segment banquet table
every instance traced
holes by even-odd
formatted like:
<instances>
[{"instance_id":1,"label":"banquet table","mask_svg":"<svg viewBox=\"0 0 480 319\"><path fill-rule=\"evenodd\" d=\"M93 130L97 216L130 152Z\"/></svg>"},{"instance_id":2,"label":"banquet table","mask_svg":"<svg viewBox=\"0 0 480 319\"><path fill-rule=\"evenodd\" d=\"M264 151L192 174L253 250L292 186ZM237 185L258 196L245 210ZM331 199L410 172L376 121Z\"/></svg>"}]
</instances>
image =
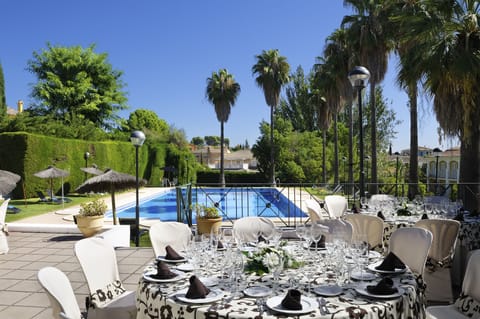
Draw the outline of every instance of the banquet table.
<instances>
[{"instance_id":1,"label":"banquet table","mask_svg":"<svg viewBox=\"0 0 480 319\"><path fill-rule=\"evenodd\" d=\"M392 298L379 298L366 295L359 292L362 287L375 284L382 278L380 274L374 274L372 281L351 281L343 286L340 295L324 297L328 313L318 308L319 296L314 293L319 286L325 288L330 277L325 265L324 251L311 251L295 247L295 257L305 263L300 269L284 269L279 278L278 282L274 285L271 274L258 275L254 273L243 273L241 282L238 283L240 293L247 288L259 286L268 289L276 286L276 292L258 299L242 293L234 299L231 293L231 287L221 284L226 280L221 263L217 262L225 252L218 252L215 258L195 271L196 275L206 284L210 281L214 286L209 288L217 291L220 296L215 302L200 304L194 304L183 302L177 293L189 286L189 279L191 272L182 273L180 280L162 283L149 281L143 275L139 281L137 291L137 319L216 318L249 318L262 319L285 317L324 318L419 318L419 307L421 300L418 296L415 276L409 271L399 274L390 275L399 291L397 295ZM292 287L301 291L303 299L313 300L311 311L304 313L290 313L278 312L265 305L275 296L283 296ZM146 272L154 270L154 262L145 269ZM171 269L175 269L175 264L169 264Z\"/></svg>"}]
</instances>

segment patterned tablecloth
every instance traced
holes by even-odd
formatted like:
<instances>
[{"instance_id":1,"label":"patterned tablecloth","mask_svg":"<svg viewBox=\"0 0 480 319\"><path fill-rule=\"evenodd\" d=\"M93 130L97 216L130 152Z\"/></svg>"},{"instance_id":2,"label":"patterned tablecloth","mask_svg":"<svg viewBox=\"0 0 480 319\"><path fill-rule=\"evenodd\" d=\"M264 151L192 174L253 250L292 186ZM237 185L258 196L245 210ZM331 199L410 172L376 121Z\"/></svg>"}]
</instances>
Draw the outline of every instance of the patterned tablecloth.
<instances>
[{"instance_id":1,"label":"patterned tablecloth","mask_svg":"<svg viewBox=\"0 0 480 319\"><path fill-rule=\"evenodd\" d=\"M221 289L221 300L207 304L189 304L180 301L174 294L180 290L187 288L189 284L188 279L192 273L186 273L183 279L169 283L156 283L140 278L137 291L137 306L138 312L137 319L149 319L160 318L164 319L203 318L249 318L262 319L287 317L288 315L272 311L257 299L241 294L241 297L232 299L230 292L222 284L222 271L220 263L213 261L196 272L199 277L220 282L211 289ZM401 295L392 299L380 299L364 296L358 293L356 289L359 285L374 284L380 280L380 276L376 275L372 282L353 282L345 286L341 295L332 297L325 297L329 314L321 313L320 309L316 307L311 312L293 317L316 318L419 318L419 299L416 290L416 282L413 274L407 272L403 274L392 276L396 286L401 288ZM316 287L326 284L327 276L321 261L322 257L316 253L312 254L296 251L306 263L304 267L295 270L291 269L285 270L279 278L277 295L284 295L291 286L291 278L296 278L296 286L302 291L302 295L318 301L318 297L313 292ZM244 274L243 287L260 286L273 287L272 275ZM311 262L314 257L316 262ZM148 269L154 269L151 265Z\"/></svg>"}]
</instances>

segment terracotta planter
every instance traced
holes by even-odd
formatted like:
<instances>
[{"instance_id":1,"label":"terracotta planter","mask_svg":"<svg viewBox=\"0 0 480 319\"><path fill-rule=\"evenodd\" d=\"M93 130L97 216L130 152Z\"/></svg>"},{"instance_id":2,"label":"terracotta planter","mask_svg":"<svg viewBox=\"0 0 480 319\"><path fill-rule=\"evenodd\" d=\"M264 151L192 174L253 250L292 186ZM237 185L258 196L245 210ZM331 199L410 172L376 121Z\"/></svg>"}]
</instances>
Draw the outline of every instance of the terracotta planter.
<instances>
[{"instance_id":1,"label":"terracotta planter","mask_svg":"<svg viewBox=\"0 0 480 319\"><path fill-rule=\"evenodd\" d=\"M75 215L77 226L82 233L85 237L90 237L94 235L100 231L103 227L104 223L104 216L83 216L77 215L76 217Z\"/></svg>"},{"instance_id":2,"label":"terracotta planter","mask_svg":"<svg viewBox=\"0 0 480 319\"><path fill-rule=\"evenodd\" d=\"M219 229L222 224L222 217L217 217L219 218L204 219L206 218L198 218L197 221L197 232L200 234L210 234L213 228L213 232L218 233Z\"/></svg>"}]
</instances>

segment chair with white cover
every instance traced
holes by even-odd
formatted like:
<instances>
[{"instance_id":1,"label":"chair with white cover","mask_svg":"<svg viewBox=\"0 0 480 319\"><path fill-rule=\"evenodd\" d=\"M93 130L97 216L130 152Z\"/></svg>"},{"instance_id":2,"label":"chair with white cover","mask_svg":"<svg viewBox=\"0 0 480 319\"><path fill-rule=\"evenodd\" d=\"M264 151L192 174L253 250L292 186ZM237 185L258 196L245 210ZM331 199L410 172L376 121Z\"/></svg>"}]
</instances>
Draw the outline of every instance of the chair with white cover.
<instances>
[{"instance_id":1,"label":"chair with white cover","mask_svg":"<svg viewBox=\"0 0 480 319\"><path fill-rule=\"evenodd\" d=\"M316 223L329 227L329 235L333 238L338 238L343 240L347 243L351 243L354 230L352 224L348 221L340 219L324 219Z\"/></svg>"},{"instance_id":2,"label":"chair with white cover","mask_svg":"<svg viewBox=\"0 0 480 319\"><path fill-rule=\"evenodd\" d=\"M421 219L414 226L426 229L432 232L433 238L432 245L429 252L424 279L427 286L426 295L428 301L444 302L453 303L453 297L451 271L456 242L460 227L460 222L455 220L433 219Z\"/></svg>"},{"instance_id":3,"label":"chair with white cover","mask_svg":"<svg viewBox=\"0 0 480 319\"><path fill-rule=\"evenodd\" d=\"M392 234L389 241L389 251L395 254L415 275L417 284L416 291L417 298L416 305L416 311L419 318L423 318L425 313L426 301L425 292L424 273L425 265L432 242L433 235L430 231L422 228L412 227L406 227L395 230Z\"/></svg>"},{"instance_id":4,"label":"chair with white cover","mask_svg":"<svg viewBox=\"0 0 480 319\"><path fill-rule=\"evenodd\" d=\"M330 218L338 218L342 216L346 211L348 207L348 201L346 197L339 195L328 195L326 196L325 197L325 206Z\"/></svg>"},{"instance_id":5,"label":"chair with white cover","mask_svg":"<svg viewBox=\"0 0 480 319\"><path fill-rule=\"evenodd\" d=\"M8 233L7 228L7 226L5 222L6 215L10 199L6 199L0 206L0 254L4 254L8 253L9 249L7 238Z\"/></svg>"},{"instance_id":6,"label":"chair with white cover","mask_svg":"<svg viewBox=\"0 0 480 319\"><path fill-rule=\"evenodd\" d=\"M81 319L83 317L69 279L62 271L54 267L45 267L40 269L37 275L40 284L46 292L51 304L52 312L52 318L57 319Z\"/></svg>"},{"instance_id":7,"label":"chair with white cover","mask_svg":"<svg viewBox=\"0 0 480 319\"><path fill-rule=\"evenodd\" d=\"M272 220L268 218L262 217L252 216L241 218L235 221L232 228L233 234L236 240L240 240L242 242L257 242L259 234L264 237L268 237L275 231L275 226Z\"/></svg>"},{"instance_id":8,"label":"chair with white cover","mask_svg":"<svg viewBox=\"0 0 480 319\"><path fill-rule=\"evenodd\" d=\"M149 234L153 249L156 257L159 256L163 256L166 254L165 249L166 246L170 246L177 252L186 250L190 241L192 236L192 232L188 225L183 223L177 222L159 222L152 225L149 230Z\"/></svg>"},{"instance_id":9,"label":"chair with white cover","mask_svg":"<svg viewBox=\"0 0 480 319\"><path fill-rule=\"evenodd\" d=\"M366 235L370 250L371 249L383 253L384 248L383 244L384 224L383 220L376 216L361 214L347 214L343 216L347 221L351 223L353 227L353 237L355 238L357 235L362 234Z\"/></svg>"},{"instance_id":10,"label":"chair with white cover","mask_svg":"<svg viewBox=\"0 0 480 319\"><path fill-rule=\"evenodd\" d=\"M135 297L135 291L128 291L124 288L119 275L117 260L115 251L111 243L100 237L90 237L78 241L75 245L75 252L76 256L79 261L88 285L90 294L88 304L88 318L105 319L113 318L120 319L135 319L137 313Z\"/></svg>"},{"instance_id":11,"label":"chair with white cover","mask_svg":"<svg viewBox=\"0 0 480 319\"><path fill-rule=\"evenodd\" d=\"M314 223L323 219L321 214L322 208L319 202L314 199L308 199L303 203L305 203L307 210L311 223Z\"/></svg>"},{"instance_id":12,"label":"chair with white cover","mask_svg":"<svg viewBox=\"0 0 480 319\"><path fill-rule=\"evenodd\" d=\"M476 250L469 258L464 279L462 285L462 291L459 297L454 304L442 306L431 306L426 308L426 319L452 319L475 318L480 318L480 250Z\"/></svg>"}]
</instances>

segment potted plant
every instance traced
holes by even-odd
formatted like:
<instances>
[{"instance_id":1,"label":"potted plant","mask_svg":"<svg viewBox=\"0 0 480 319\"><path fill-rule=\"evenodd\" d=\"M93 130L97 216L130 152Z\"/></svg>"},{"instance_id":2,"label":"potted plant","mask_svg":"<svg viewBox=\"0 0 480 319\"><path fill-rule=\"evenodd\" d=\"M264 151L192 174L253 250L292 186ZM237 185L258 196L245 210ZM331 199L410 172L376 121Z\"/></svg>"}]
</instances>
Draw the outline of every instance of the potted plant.
<instances>
[{"instance_id":1,"label":"potted plant","mask_svg":"<svg viewBox=\"0 0 480 319\"><path fill-rule=\"evenodd\" d=\"M218 209L215 207L211 207L203 205L198 205L198 203L195 207L196 214L197 230L199 234L209 234L212 232L217 233L222 223L222 218L219 213Z\"/></svg>"},{"instance_id":2,"label":"potted plant","mask_svg":"<svg viewBox=\"0 0 480 319\"><path fill-rule=\"evenodd\" d=\"M103 227L104 221L104 215L107 209L107 205L105 203L102 199L98 198L91 202L85 203L80 204L80 208L79 212L75 217L76 224L79 229L85 237L90 237L94 235L100 231Z\"/></svg>"}]
</instances>

